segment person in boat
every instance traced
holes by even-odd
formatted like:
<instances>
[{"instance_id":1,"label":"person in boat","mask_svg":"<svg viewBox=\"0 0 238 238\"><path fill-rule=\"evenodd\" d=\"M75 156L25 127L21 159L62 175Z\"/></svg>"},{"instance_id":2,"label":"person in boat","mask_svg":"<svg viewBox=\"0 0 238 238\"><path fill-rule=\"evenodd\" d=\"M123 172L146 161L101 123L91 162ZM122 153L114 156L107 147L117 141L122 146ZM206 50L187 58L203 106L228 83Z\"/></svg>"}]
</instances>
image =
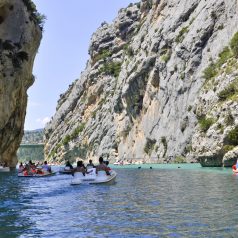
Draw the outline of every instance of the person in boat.
<instances>
[{"instance_id":1,"label":"person in boat","mask_svg":"<svg viewBox=\"0 0 238 238\"><path fill-rule=\"evenodd\" d=\"M44 165L42 166L42 170L45 171L49 172L50 174L51 172L51 166L48 165L47 161L44 161Z\"/></svg>"},{"instance_id":2,"label":"person in boat","mask_svg":"<svg viewBox=\"0 0 238 238\"><path fill-rule=\"evenodd\" d=\"M234 172L238 169L238 158L236 164L233 165L232 168Z\"/></svg>"},{"instance_id":3,"label":"person in boat","mask_svg":"<svg viewBox=\"0 0 238 238\"><path fill-rule=\"evenodd\" d=\"M95 167L94 164L93 164L91 159L90 158L89 162L86 167L88 168L86 169L90 169Z\"/></svg>"},{"instance_id":4,"label":"person in boat","mask_svg":"<svg viewBox=\"0 0 238 238\"><path fill-rule=\"evenodd\" d=\"M69 161L67 161L65 167L64 171L65 170L73 170L74 169L72 165Z\"/></svg>"},{"instance_id":5,"label":"person in boat","mask_svg":"<svg viewBox=\"0 0 238 238\"><path fill-rule=\"evenodd\" d=\"M86 170L85 165L84 167L83 160L82 162L81 160L77 162L77 167L75 168L73 172L76 173L74 172L79 172L83 173L84 177L85 176Z\"/></svg>"},{"instance_id":6,"label":"person in boat","mask_svg":"<svg viewBox=\"0 0 238 238\"><path fill-rule=\"evenodd\" d=\"M105 161L106 167L107 165L107 170L110 171L111 169L109 166L109 161Z\"/></svg>"},{"instance_id":7,"label":"person in boat","mask_svg":"<svg viewBox=\"0 0 238 238\"><path fill-rule=\"evenodd\" d=\"M28 162L26 165L25 163L25 165L22 172L25 176L29 175L33 175L33 173L29 164Z\"/></svg>"},{"instance_id":8,"label":"person in boat","mask_svg":"<svg viewBox=\"0 0 238 238\"><path fill-rule=\"evenodd\" d=\"M21 162L18 169L18 173L22 173L25 167L24 167L22 162Z\"/></svg>"},{"instance_id":9,"label":"person in boat","mask_svg":"<svg viewBox=\"0 0 238 238\"><path fill-rule=\"evenodd\" d=\"M110 175L110 173L109 173L107 165L105 164L102 157L100 157L99 160L99 165L96 166L96 173L99 171L105 171L107 175Z\"/></svg>"},{"instance_id":10,"label":"person in boat","mask_svg":"<svg viewBox=\"0 0 238 238\"><path fill-rule=\"evenodd\" d=\"M28 164L30 171L30 173L34 174L35 172L36 174L36 166L32 161L31 159Z\"/></svg>"}]
</instances>

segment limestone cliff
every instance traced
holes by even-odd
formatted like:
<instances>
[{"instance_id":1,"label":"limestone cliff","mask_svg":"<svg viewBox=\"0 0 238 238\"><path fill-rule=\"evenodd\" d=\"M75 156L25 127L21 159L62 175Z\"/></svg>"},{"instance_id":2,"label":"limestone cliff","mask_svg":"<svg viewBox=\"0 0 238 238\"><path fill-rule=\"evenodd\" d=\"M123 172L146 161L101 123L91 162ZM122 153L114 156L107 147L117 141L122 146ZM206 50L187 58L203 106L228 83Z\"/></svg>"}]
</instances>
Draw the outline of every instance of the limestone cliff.
<instances>
[{"instance_id":1,"label":"limestone cliff","mask_svg":"<svg viewBox=\"0 0 238 238\"><path fill-rule=\"evenodd\" d=\"M216 96L236 79L236 57L230 45L231 39L238 30L238 8L236 0L227 1L223 0L142 0L141 2L120 10L117 17L112 24L103 23L92 37L89 49L90 58L84 71L78 80L72 83L66 93L59 98L56 113L45 129L46 154L50 159L63 160L70 157L91 158L95 159L102 155L112 161L119 159L152 162L165 162L194 161L198 159L205 165L222 165L222 161L232 150L236 151L236 143L226 143L228 134L238 125L237 108L237 102L235 95L230 102L231 96L222 101ZM224 59L218 64L225 46L228 46L229 57ZM230 113L233 119L230 125L224 124L224 119ZM209 79L209 68L218 67ZM229 61L233 61L233 65L228 71Z\"/></svg>"},{"instance_id":2,"label":"limestone cliff","mask_svg":"<svg viewBox=\"0 0 238 238\"><path fill-rule=\"evenodd\" d=\"M16 153L23 135L24 123L27 101L27 90L35 80L32 74L33 61L39 45L42 33L41 16L36 12L34 4L29 0L0 0L0 162L6 162L9 166L13 167L17 164Z\"/></svg>"}]
</instances>

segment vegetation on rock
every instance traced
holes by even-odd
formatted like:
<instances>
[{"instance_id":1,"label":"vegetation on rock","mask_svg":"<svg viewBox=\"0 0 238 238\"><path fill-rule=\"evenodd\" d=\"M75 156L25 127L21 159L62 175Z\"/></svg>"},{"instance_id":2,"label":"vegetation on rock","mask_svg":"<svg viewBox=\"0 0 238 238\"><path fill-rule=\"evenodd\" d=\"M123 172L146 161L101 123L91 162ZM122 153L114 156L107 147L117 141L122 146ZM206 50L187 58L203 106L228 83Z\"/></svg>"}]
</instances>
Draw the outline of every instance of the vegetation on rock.
<instances>
[{"instance_id":1,"label":"vegetation on rock","mask_svg":"<svg viewBox=\"0 0 238 238\"><path fill-rule=\"evenodd\" d=\"M238 32L236 33L235 33L230 42L230 45L225 47L221 53L220 52L219 57L215 63L213 61L203 72L203 76L206 80L207 81L218 75L219 71L221 71L221 66L226 63L229 62L227 61L233 57L238 57Z\"/></svg>"},{"instance_id":2,"label":"vegetation on rock","mask_svg":"<svg viewBox=\"0 0 238 238\"><path fill-rule=\"evenodd\" d=\"M154 139L146 138L146 143L144 149L145 153L149 155L151 155L151 154L154 149L156 142L156 140Z\"/></svg>"},{"instance_id":3,"label":"vegetation on rock","mask_svg":"<svg viewBox=\"0 0 238 238\"><path fill-rule=\"evenodd\" d=\"M175 160L173 162L178 164L179 163L186 163L186 158L183 156L176 156Z\"/></svg>"},{"instance_id":4,"label":"vegetation on rock","mask_svg":"<svg viewBox=\"0 0 238 238\"><path fill-rule=\"evenodd\" d=\"M230 131L229 132L225 138L225 144L230 145L237 146L238 144L238 125L236 126Z\"/></svg>"},{"instance_id":5,"label":"vegetation on rock","mask_svg":"<svg viewBox=\"0 0 238 238\"><path fill-rule=\"evenodd\" d=\"M41 29L43 29L44 23L46 19L46 16L43 14L41 14L37 11L36 6L31 0L23 0L23 2L25 5L27 9L31 14L31 18L35 23L39 25Z\"/></svg>"},{"instance_id":6,"label":"vegetation on rock","mask_svg":"<svg viewBox=\"0 0 238 238\"><path fill-rule=\"evenodd\" d=\"M230 84L223 90L218 94L218 97L220 101L224 101L231 98L233 96L238 94L238 87L237 82L238 80L234 80L236 81Z\"/></svg>"},{"instance_id":7,"label":"vegetation on rock","mask_svg":"<svg viewBox=\"0 0 238 238\"><path fill-rule=\"evenodd\" d=\"M121 69L121 63L119 62L105 62L107 63L103 64L102 68L100 68L100 73L103 73L107 75L112 75L117 78L119 76Z\"/></svg>"},{"instance_id":8,"label":"vegetation on rock","mask_svg":"<svg viewBox=\"0 0 238 238\"><path fill-rule=\"evenodd\" d=\"M168 147L167 142L167 141L165 136L161 137L161 143L163 144L164 148L163 158L166 154L167 152L167 145Z\"/></svg>"},{"instance_id":9,"label":"vegetation on rock","mask_svg":"<svg viewBox=\"0 0 238 238\"><path fill-rule=\"evenodd\" d=\"M238 57L238 32L236 32L231 40L230 45L231 48L233 53L236 58Z\"/></svg>"},{"instance_id":10,"label":"vegetation on rock","mask_svg":"<svg viewBox=\"0 0 238 238\"><path fill-rule=\"evenodd\" d=\"M178 35L175 40L177 44L178 43L181 43L185 37L185 35L188 31L189 29L188 25L187 27L183 27L180 31Z\"/></svg>"},{"instance_id":11,"label":"vegetation on rock","mask_svg":"<svg viewBox=\"0 0 238 238\"><path fill-rule=\"evenodd\" d=\"M201 130L203 132L207 132L207 130L212 126L210 125L214 124L215 120L212 118L208 118L205 116L200 116L202 117L198 118L198 122Z\"/></svg>"}]
</instances>

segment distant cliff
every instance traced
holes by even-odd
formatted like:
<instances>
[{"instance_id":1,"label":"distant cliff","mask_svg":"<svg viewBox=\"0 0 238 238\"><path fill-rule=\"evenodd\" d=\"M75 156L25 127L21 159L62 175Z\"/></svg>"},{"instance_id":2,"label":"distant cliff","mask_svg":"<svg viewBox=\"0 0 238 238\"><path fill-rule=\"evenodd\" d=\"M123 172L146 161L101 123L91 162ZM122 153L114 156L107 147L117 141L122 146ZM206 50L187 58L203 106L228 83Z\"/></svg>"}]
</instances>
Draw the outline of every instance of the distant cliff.
<instances>
[{"instance_id":1,"label":"distant cliff","mask_svg":"<svg viewBox=\"0 0 238 238\"><path fill-rule=\"evenodd\" d=\"M130 5L126 8L120 10L117 17L112 24L103 23L99 29L93 34L89 49L90 58L85 69L80 78L71 84L69 88L59 99L56 113L45 129L46 155L53 160L63 160L67 157L91 158L95 159L102 155L112 161L119 159L152 162L166 162L199 161L205 166L212 166L231 165L237 156L238 135L237 84L237 57L236 50L238 42L235 35L238 30L238 8L236 0L212 0L208 1L194 0L143 0L139 3Z\"/></svg>"},{"instance_id":2,"label":"distant cliff","mask_svg":"<svg viewBox=\"0 0 238 238\"><path fill-rule=\"evenodd\" d=\"M9 166L13 167L17 164L16 153L21 141L23 133L27 101L27 89L31 86L34 81L34 77L32 74L33 61L41 40L42 32L42 16L36 11L35 6L30 0L0 0L0 113L0 162L6 162Z\"/></svg>"},{"instance_id":3,"label":"distant cliff","mask_svg":"<svg viewBox=\"0 0 238 238\"><path fill-rule=\"evenodd\" d=\"M25 129L24 134L22 138L21 144L41 144L43 143L43 139L44 131L43 129L37 129L35 130L26 130Z\"/></svg>"},{"instance_id":4,"label":"distant cliff","mask_svg":"<svg viewBox=\"0 0 238 238\"><path fill-rule=\"evenodd\" d=\"M33 160L34 161L44 160L44 154L43 135L43 129L39 129L35 130L30 130L24 131L24 134L21 143L21 145L17 152L17 159L22 162L25 161Z\"/></svg>"}]
</instances>

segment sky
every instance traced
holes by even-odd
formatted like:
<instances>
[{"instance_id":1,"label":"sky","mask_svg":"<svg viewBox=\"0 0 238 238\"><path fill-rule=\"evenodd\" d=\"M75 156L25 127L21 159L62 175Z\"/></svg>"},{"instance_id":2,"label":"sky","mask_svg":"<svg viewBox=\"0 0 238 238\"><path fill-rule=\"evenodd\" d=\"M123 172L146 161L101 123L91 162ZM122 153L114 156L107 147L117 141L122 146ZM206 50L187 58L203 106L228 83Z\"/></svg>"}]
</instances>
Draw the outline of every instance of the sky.
<instances>
[{"instance_id":1,"label":"sky","mask_svg":"<svg viewBox=\"0 0 238 238\"><path fill-rule=\"evenodd\" d=\"M111 23L118 13L119 9L126 7L131 3L139 1L137 0L49 0L33 0L36 6L38 11L46 16L42 41L40 47L36 56L33 71L36 78L35 83L28 90L28 101L26 118L25 123L25 130L33 130L41 128L46 124L55 113L57 102L61 94L65 92L69 86L75 79L79 78L80 74L85 68L88 57L88 52L91 36L104 21Z\"/></svg>"}]
</instances>

